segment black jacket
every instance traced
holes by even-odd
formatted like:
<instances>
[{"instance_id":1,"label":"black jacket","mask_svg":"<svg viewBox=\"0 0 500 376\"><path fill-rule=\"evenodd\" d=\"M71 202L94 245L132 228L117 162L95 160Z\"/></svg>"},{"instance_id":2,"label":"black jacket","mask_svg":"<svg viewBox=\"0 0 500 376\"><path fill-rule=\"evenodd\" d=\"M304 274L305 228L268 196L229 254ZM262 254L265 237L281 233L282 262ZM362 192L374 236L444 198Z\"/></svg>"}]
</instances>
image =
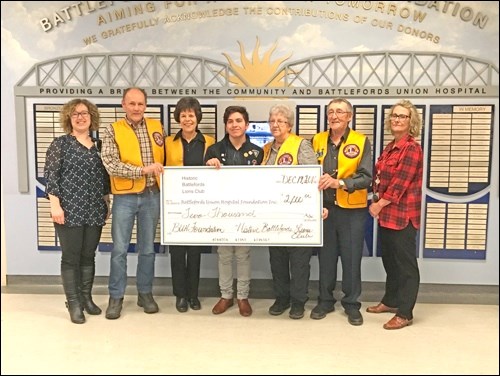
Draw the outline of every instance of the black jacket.
<instances>
[{"instance_id":1,"label":"black jacket","mask_svg":"<svg viewBox=\"0 0 500 376\"><path fill-rule=\"evenodd\" d=\"M250 142L250 138L246 134L246 141L239 150L236 150L230 141L228 134L221 140L208 148L205 157L205 164L209 159L216 158L224 165L261 165L263 158L263 150L258 146Z\"/></svg>"}]
</instances>

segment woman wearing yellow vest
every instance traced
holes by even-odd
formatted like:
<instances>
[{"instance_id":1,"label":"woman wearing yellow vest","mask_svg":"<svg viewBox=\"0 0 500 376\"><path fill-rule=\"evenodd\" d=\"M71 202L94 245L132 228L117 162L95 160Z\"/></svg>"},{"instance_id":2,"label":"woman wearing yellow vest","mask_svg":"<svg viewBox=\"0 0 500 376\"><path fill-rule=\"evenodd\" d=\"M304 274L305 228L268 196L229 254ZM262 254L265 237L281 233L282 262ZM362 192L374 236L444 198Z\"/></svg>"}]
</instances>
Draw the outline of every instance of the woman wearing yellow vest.
<instances>
[{"instance_id":1,"label":"woman wearing yellow vest","mask_svg":"<svg viewBox=\"0 0 500 376\"><path fill-rule=\"evenodd\" d=\"M372 171L371 145L367 137L349 128L353 110L351 103L343 98L332 99L327 108L328 130L315 135L312 141L318 160L323 166L323 175L320 179L319 188L323 190L323 204L329 211L329 215L324 224L323 245L319 252L319 294L318 303L311 313L311 319L323 319L329 312L333 312L336 301L333 294L337 278L337 265L339 256L342 264L342 291L344 295L340 301L351 325L363 325L363 318L360 312L361 304L358 300L361 293L361 264L364 242L365 223L367 218L367 188L371 185Z\"/></svg>"},{"instance_id":2,"label":"woman wearing yellow vest","mask_svg":"<svg viewBox=\"0 0 500 376\"><path fill-rule=\"evenodd\" d=\"M276 301L269 309L269 313L276 316L281 314L292 305L288 316L293 319L300 319L304 316L305 304L308 299L308 287L310 272L310 261L312 254L312 247L273 246L269 248L271 270ZM286 105L275 105L270 109L269 117L270 130L275 139L264 146L264 159L263 164L270 165L317 165L316 157L309 141L292 133L294 122L294 111Z\"/></svg>"},{"instance_id":3,"label":"woman wearing yellow vest","mask_svg":"<svg viewBox=\"0 0 500 376\"><path fill-rule=\"evenodd\" d=\"M174 135L167 137L166 142L166 166L204 166L204 158L207 148L215 143L215 139L211 136L203 135L198 126L202 119L202 110L199 101L192 97L183 97L177 102L174 114L175 121L179 123L181 129ZM198 298L198 293L200 274L201 253L210 251L211 246L170 245L169 249L171 257L171 266L173 293L176 297L176 309L180 312L187 312L188 306L194 310L201 310L201 304Z\"/></svg>"}]
</instances>

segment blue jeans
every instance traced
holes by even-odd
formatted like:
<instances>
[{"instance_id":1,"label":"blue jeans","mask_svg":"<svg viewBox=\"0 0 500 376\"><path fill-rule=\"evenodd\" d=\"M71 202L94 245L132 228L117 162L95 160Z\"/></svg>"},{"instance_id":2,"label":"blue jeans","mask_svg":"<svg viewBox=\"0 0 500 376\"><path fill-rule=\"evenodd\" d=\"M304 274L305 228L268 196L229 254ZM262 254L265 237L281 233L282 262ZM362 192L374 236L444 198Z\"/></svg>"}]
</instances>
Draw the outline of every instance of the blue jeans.
<instances>
[{"instance_id":1,"label":"blue jeans","mask_svg":"<svg viewBox=\"0 0 500 376\"><path fill-rule=\"evenodd\" d=\"M111 254L109 285L108 285L110 297L117 300L124 296L127 283L127 252L129 247L135 220L137 217L137 237L136 250L138 257L136 276L137 282L137 289L139 293L151 293L154 276L154 266L155 260L154 241L160 213L160 192L147 192L140 194L113 195L112 220L112 228L113 250Z\"/></svg>"}]
</instances>

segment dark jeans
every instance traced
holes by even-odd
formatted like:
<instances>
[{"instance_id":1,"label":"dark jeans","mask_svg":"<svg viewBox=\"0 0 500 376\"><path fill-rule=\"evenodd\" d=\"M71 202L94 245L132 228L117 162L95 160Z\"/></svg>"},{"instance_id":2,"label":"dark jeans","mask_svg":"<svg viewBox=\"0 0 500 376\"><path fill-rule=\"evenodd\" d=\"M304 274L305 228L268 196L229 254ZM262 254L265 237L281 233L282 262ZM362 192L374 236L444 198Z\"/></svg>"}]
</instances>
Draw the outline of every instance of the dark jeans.
<instances>
[{"instance_id":1,"label":"dark jeans","mask_svg":"<svg viewBox=\"0 0 500 376\"><path fill-rule=\"evenodd\" d=\"M282 301L287 301L291 300L291 303L304 305L308 299L308 288L310 273L310 260L312 256L312 247L269 247L271 271L272 273L274 290L276 298Z\"/></svg>"},{"instance_id":2,"label":"dark jeans","mask_svg":"<svg viewBox=\"0 0 500 376\"><path fill-rule=\"evenodd\" d=\"M419 287L420 278L418 265L416 255L416 230L410 222L405 229L400 230L396 230L380 227L380 232L382 256L383 264L387 275L386 278L385 293L381 302L390 307L398 307L398 315L410 320L413 319L413 309L416 303Z\"/></svg>"},{"instance_id":3,"label":"dark jeans","mask_svg":"<svg viewBox=\"0 0 500 376\"><path fill-rule=\"evenodd\" d=\"M361 294L361 264L364 242L365 223L367 216L367 208L347 209L334 205L328 207L330 213L324 223L323 237L325 243L318 253L319 265L319 302L330 306L335 304L336 300L333 295L337 279L337 264L340 256L342 267L342 291L344 295L341 301L345 311L360 310L361 304L358 300Z\"/></svg>"},{"instance_id":4,"label":"dark jeans","mask_svg":"<svg viewBox=\"0 0 500 376\"><path fill-rule=\"evenodd\" d=\"M102 226L89 226L67 227L67 226L54 223L55 229L60 242L62 251L61 264L61 269L79 269L80 266L94 266L95 262L95 253L101 236Z\"/></svg>"},{"instance_id":5,"label":"dark jeans","mask_svg":"<svg viewBox=\"0 0 500 376\"><path fill-rule=\"evenodd\" d=\"M171 267L172 279L173 293L176 297L183 298L197 298L199 285L200 273L201 253L206 251L207 247L193 246L173 246L169 246L171 258Z\"/></svg>"}]
</instances>

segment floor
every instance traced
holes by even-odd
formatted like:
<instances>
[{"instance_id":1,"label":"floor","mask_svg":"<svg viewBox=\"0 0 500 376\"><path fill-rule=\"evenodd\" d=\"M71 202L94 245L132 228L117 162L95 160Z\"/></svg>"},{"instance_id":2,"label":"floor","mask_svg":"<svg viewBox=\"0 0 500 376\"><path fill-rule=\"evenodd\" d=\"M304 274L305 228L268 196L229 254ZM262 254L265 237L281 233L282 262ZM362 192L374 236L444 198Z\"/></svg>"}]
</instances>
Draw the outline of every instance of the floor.
<instances>
[{"instance_id":1,"label":"floor","mask_svg":"<svg viewBox=\"0 0 500 376\"><path fill-rule=\"evenodd\" d=\"M71 324L62 294L27 294L1 293L1 374L204 374L277 374L451 374L476 375L499 374L499 305L449 304L417 304L414 313L415 317L413 326L394 331L383 330L382 325L391 318L391 314L369 314L364 311L370 303L363 303L364 326L355 327L348 324L346 315L339 309L322 320L311 320L309 314L315 303L311 301L306 304L306 316L300 320L290 320L286 314L276 317L268 315L267 310L273 301L269 299L250 299L255 313L249 318L240 317L236 305L218 317L210 312L218 299L214 297L201 298L202 310L179 314L175 309L175 299L171 296L157 296L160 313L147 315L136 304L136 296L126 295L121 319L111 321L104 318L104 314L97 316L86 315L88 321L83 325ZM107 305L107 295L96 295L94 301L104 309Z\"/></svg>"}]
</instances>

